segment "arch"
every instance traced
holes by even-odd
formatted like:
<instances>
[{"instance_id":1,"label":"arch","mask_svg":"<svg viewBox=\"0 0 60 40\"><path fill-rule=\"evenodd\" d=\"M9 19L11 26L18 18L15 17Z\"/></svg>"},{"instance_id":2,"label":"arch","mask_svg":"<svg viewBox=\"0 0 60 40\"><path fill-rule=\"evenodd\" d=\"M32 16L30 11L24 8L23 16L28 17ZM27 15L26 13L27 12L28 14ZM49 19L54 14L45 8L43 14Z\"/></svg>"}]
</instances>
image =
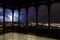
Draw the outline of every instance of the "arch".
<instances>
[{"instance_id":1,"label":"arch","mask_svg":"<svg viewBox=\"0 0 60 40\"><path fill-rule=\"evenodd\" d=\"M20 22L25 23L26 23L26 9L24 8L23 7L20 11Z\"/></svg>"},{"instance_id":2,"label":"arch","mask_svg":"<svg viewBox=\"0 0 60 40\"><path fill-rule=\"evenodd\" d=\"M51 5L50 16L51 14L50 18L51 18L50 22L53 23L60 23L60 3L55 3Z\"/></svg>"},{"instance_id":3,"label":"arch","mask_svg":"<svg viewBox=\"0 0 60 40\"><path fill-rule=\"evenodd\" d=\"M6 9L5 12L5 22L12 22L12 10L8 9Z\"/></svg>"},{"instance_id":4,"label":"arch","mask_svg":"<svg viewBox=\"0 0 60 40\"><path fill-rule=\"evenodd\" d=\"M40 5L38 9L38 22L41 23L48 23L48 9L46 5Z\"/></svg>"},{"instance_id":5,"label":"arch","mask_svg":"<svg viewBox=\"0 0 60 40\"><path fill-rule=\"evenodd\" d=\"M18 14L19 14L17 9L15 9L14 12L14 22L18 22Z\"/></svg>"},{"instance_id":6,"label":"arch","mask_svg":"<svg viewBox=\"0 0 60 40\"><path fill-rule=\"evenodd\" d=\"M0 7L0 22L3 22L3 9L4 8Z\"/></svg>"},{"instance_id":7,"label":"arch","mask_svg":"<svg viewBox=\"0 0 60 40\"><path fill-rule=\"evenodd\" d=\"M35 7L30 7L28 10L28 21L29 23L34 22L35 24L36 20L36 11Z\"/></svg>"}]
</instances>

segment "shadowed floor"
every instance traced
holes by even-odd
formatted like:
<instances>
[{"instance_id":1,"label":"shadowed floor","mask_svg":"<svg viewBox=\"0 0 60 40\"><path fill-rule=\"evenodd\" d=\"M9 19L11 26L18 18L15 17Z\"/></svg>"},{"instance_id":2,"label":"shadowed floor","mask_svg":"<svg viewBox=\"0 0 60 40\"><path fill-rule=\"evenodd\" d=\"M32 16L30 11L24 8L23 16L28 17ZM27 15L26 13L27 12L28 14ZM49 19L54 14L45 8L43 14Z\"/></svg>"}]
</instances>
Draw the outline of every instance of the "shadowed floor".
<instances>
[{"instance_id":1,"label":"shadowed floor","mask_svg":"<svg viewBox=\"0 0 60 40\"><path fill-rule=\"evenodd\" d=\"M11 33L7 33L3 35L0 35L0 40L58 40L56 39L50 38L38 36L26 34L18 33L13 33L15 32Z\"/></svg>"}]
</instances>

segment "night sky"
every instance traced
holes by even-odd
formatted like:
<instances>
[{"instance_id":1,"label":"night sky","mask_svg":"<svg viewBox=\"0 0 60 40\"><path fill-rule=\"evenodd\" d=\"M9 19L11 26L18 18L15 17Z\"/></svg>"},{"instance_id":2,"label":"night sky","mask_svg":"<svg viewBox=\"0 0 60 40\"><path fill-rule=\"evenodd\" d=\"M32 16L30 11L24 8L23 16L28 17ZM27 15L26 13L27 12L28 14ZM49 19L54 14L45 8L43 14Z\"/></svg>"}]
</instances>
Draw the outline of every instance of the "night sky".
<instances>
[{"instance_id":1,"label":"night sky","mask_svg":"<svg viewBox=\"0 0 60 40\"><path fill-rule=\"evenodd\" d=\"M60 3L55 3L51 5L51 12L50 10L51 16L51 22L60 22ZM47 23L48 21L48 11L47 6L43 5L41 5L38 9L38 22L42 22ZM36 20L36 15L35 17L36 13L35 8L34 7L30 7L28 10L28 22L35 22ZM10 9L6 9L5 12L5 21L8 22L12 22L12 11ZM20 12L20 22L26 22L26 11L23 7ZM18 22L18 10L16 10L18 9L14 10L14 22ZM3 21L3 8L0 7L0 21Z\"/></svg>"}]
</instances>

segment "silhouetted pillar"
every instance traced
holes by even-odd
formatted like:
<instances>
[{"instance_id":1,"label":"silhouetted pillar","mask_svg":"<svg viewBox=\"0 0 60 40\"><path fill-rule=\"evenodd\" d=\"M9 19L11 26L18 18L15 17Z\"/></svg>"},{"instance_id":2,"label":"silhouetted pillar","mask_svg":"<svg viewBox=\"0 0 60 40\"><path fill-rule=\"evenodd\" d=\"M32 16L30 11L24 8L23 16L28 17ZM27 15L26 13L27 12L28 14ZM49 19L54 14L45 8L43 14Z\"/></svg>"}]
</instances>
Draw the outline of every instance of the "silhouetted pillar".
<instances>
[{"instance_id":1,"label":"silhouetted pillar","mask_svg":"<svg viewBox=\"0 0 60 40\"><path fill-rule=\"evenodd\" d=\"M35 9L36 7L36 31L35 29L36 33L35 31L36 36L37 34L38 23L38 5L36 5Z\"/></svg>"},{"instance_id":2,"label":"silhouetted pillar","mask_svg":"<svg viewBox=\"0 0 60 40\"><path fill-rule=\"evenodd\" d=\"M5 32L5 7L3 7L3 33L6 33ZM3 40L5 40L5 35L3 34Z\"/></svg>"},{"instance_id":3,"label":"silhouetted pillar","mask_svg":"<svg viewBox=\"0 0 60 40\"><path fill-rule=\"evenodd\" d=\"M11 27L12 31L12 35L13 35L14 28L13 24L14 18L14 8L12 8L12 26ZM13 40L13 36L12 36L12 40Z\"/></svg>"},{"instance_id":4,"label":"silhouetted pillar","mask_svg":"<svg viewBox=\"0 0 60 40\"><path fill-rule=\"evenodd\" d=\"M50 29L50 1L48 1L48 29Z\"/></svg>"},{"instance_id":5,"label":"silhouetted pillar","mask_svg":"<svg viewBox=\"0 0 60 40\"><path fill-rule=\"evenodd\" d=\"M14 20L14 9L12 7L12 33L14 30L13 24Z\"/></svg>"},{"instance_id":6,"label":"silhouetted pillar","mask_svg":"<svg viewBox=\"0 0 60 40\"><path fill-rule=\"evenodd\" d=\"M3 9L3 33L5 33L5 6Z\"/></svg>"},{"instance_id":7,"label":"silhouetted pillar","mask_svg":"<svg viewBox=\"0 0 60 40\"><path fill-rule=\"evenodd\" d=\"M26 33L28 33L28 7L26 7Z\"/></svg>"},{"instance_id":8,"label":"silhouetted pillar","mask_svg":"<svg viewBox=\"0 0 60 40\"><path fill-rule=\"evenodd\" d=\"M18 8L18 14L19 12L18 17L18 32L21 32L19 31L20 27L20 23L21 25L20 20L20 12L21 8Z\"/></svg>"},{"instance_id":9,"label":"silhouetted pillar","mask_svg":"<svg viewBox=\"0 0 60 40\"><path fill-rule=\"evenodd\" d=\"M36 6L36 28L38 25L38 6Z\"/></svg>"}]
</instances>

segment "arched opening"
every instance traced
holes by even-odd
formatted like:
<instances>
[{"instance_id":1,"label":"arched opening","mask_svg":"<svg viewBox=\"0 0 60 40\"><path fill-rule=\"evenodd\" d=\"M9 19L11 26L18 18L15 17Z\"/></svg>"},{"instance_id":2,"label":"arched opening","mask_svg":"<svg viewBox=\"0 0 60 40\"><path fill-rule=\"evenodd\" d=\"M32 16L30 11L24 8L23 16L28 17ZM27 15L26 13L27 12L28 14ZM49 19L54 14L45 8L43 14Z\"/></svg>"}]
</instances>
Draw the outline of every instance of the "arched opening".
<instances>
[{"instance_id":1,"label":"arched opening","mask_svg":"<svg viewBox=\"0 0 60 40\"><path fill-rule=\"evenodd\" d=\"M19 15L17 8L15 11L14 9L13 21L13 26L19 27L18 26L18 13Z\"/></svg>"},{"instance_id":2,"label":"arched opening","mask_svg":"<svg viewBox=\"0 0 60 40\"><path fill-rule=\"evenodd\" d=\"M0 7L0 33L3 33L3 9L4 8Z\"/></svg>"},{"instance_id":3,"label":"arched opening","mask_svg":"<svg viewBox=\"0 0 60 40\"><path fill-rule=\"evenodd\" d=\"M26 27L26 9L24 8L23 7L20 11L20 24L21 22L20 27Z\"/></svg>"},{"instance_id":4,"label":"arched opening","mask_svg":"<svg viewBox=\"0 0 60 40\"><path fill-rule=\"evenodd\" d=\"M28 10L28 23L29 25L32 24L31 26L36 26L35 22L36 24L36 9L34 7L30 7Z\"/></svg>"},{"instance_id":5,"label":"arched opening","mask_svg":"<svg viewBox=\"0 0 60 40\"><path fill-rule=\"evenodd\" d=\"M60 26L60 3L55 3L51 5L50 16L51 14L50 19L50 24L51 28L55 29L53 28L59 28Z\"/></svg>"},{"instance_id":6,"label":"arched opening","mask_svg":"<svg viewBox=\"0 0 60 40\"><path fill-rule=\"evenodd\" d=\"M8 9L6 9L5 12L5 26L12 26L12 10Z\"/></svg>"},{"instance_id":7,"label":"arched opening","mask_svg":"<svg viewBox=\"0 0 60 40\"><path fill-rule=\"evenodd\" d=\"M28 29L28 33L36 33L36 11L35 7L30 7L28 10L28 26L29 24Z\"/></svg>"},{"instance_id":8,"label":"arched opening","mask_svg":"<svg viewBox=\"0 0 60 40\"><path fill-rule=\"evenodd\" d=\"M48 9L46 5L40 5L38 9L38 26L39 24L38 28L42 28L47 29L48 27Z\"/></svg>"}]
</instances>

